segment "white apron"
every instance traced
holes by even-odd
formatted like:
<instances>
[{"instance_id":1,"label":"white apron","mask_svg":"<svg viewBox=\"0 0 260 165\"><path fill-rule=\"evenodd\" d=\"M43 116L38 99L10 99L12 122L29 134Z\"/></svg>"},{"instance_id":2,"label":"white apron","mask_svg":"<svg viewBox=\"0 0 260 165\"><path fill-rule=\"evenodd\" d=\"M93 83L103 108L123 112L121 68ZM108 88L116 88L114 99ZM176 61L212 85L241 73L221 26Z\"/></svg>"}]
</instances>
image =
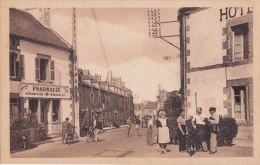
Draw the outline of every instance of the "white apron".
<instances>
[{"instance_id":1,"label":"white apron","mask_svg":"<svg viewBox=\"0 0 260 165\"><path fill-rule=\"evenodd\" d=\"M166 119L160 119L158 120L162 123L162 127L158 127L158 143L169 143L170 141L169 129L168 128L166 125Z\"/></svg>"}]
</instances>

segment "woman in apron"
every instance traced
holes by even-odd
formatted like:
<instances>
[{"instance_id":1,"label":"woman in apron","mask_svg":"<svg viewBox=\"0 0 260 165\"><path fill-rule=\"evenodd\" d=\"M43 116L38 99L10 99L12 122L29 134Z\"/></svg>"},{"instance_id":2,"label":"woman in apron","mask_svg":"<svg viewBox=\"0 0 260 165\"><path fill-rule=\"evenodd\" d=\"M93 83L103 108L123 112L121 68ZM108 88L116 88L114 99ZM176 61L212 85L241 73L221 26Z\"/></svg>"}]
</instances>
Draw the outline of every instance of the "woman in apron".
<instances>
[{"instance_id":1,"label":"woman in apron","mask_svg":"<svg viewBox=\"0 0 260 165\"><path fill-rule=\"evenodd\" d=\"M160 111L159 113L159 117L156 121L156 125L158 130L157 135L158 144L159 144L161 151L158 153L163 154L167 154L168 152L166 150L167 143L171 142L170 141L169 131L168 124L166 117L166 113L164 111Z\"/></svg>"}]
</instances>

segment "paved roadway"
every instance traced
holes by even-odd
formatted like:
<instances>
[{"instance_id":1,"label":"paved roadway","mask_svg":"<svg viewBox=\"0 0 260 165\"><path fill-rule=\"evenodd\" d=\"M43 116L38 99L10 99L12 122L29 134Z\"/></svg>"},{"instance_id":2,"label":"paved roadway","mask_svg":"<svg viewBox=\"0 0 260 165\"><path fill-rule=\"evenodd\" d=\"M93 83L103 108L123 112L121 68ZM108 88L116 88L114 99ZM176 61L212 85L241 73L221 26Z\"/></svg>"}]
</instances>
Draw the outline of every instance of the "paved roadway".
<instances>
[{"instance_id":1,"label":"paved roadway","mask_svg":"<svg viewBox=\"0 0 260 165\"><path fill-rule=\"evenodd\" d=\"M41 144L34 148L29 150L12 153L11 156L13 158L56 158L73 157L77 158L82 157L82 158L87 157L127 157L136 158L141 157L145 158L152 157L169 157L167 158L176 157L189 157L188 153L178 153L178 145L168 145L168 148L171 149L171 152L167 154L158 154L157 150L159 148L158 144L151 146L146 145L146 130L144 127L140 132L144 135L139 137L136 134L135 129L136 128L132 127L130 138L126 136L126 127L121 128L109 130L104 132L99 135L100 141L87 143L85 138L80 138L80 141L78 143L67 145L68 144L62 145L60 138L51 140L45 144ZM218 153L211 155L207 153L200 152L196 152L193 157L248 157L253 156L253 146L252 141L244 140L234 140L235 145L227 147L218 147ZM156 135L156 129L154 129L154 138Z\"/></svg>"}]
</instances>

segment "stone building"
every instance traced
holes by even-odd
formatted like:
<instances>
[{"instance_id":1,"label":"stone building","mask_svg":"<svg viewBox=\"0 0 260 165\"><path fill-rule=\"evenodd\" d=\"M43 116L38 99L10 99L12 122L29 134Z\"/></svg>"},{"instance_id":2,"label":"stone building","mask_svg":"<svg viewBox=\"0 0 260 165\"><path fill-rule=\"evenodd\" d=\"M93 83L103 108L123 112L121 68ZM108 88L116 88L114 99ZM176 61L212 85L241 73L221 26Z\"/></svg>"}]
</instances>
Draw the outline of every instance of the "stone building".
<instances>
[{"instance_id":1,"label":"stone building","mask_svg":"<svg viewBox=\"0 0 260 165\"><path fill-rule=\"evenodd\" d=\"M253 63L254 59L253 46L253 7L225 7L223 8L183 8L179 9L180 33L181 63L181 90L183 102L183 106L187 111L188 114L194 115L196 112L196 107L200 106L204 109L204 113L208 113L209 107L213 106L217 108L217 112L221 115L229 115L235 118L238 123L252 125L254 119L253 102Z\"/></svg>"},{"instance_id":2,"label":"stone building","mask_svg":"<svg viewBox=\"0 0 260 165\"><path fill-rule=\"evenodd\" d=\"M119 125L126 124L127 118L134 115L133 100L133 95L131 90L125 87L125 84L120 81L113 81L113 79L110 81L101 81L101 76L97 74L93 76L90 74L89 70L85 70L79 69L79 84L80 98L79 119L81 130L81 136L84 136L84 128L91 126L93 117L102 122L103 127L110 127L113 122L117 122Z\"/></svg>"}]
</instances>

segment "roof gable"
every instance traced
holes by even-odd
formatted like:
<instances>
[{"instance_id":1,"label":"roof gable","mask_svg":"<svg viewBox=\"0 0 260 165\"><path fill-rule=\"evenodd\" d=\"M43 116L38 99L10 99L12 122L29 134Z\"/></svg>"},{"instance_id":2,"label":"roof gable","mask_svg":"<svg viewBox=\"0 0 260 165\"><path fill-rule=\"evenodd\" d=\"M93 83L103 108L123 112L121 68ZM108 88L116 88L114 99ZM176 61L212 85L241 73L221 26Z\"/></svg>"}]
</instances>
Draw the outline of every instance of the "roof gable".
<instances>
[{"instance_id":1,"label":"roof gable","mask_svg":"<svg viewBox=\"0 0 260 165\"><path fill-rule=\"evenodd\" d=\"M29 13L16 9L12 8L11 7L9 11L10 17L10 34L21 38L30 40L41 43L68 50L72 50L70 45L60 36L53 30L50 28L48 28L43 25L34 17Z\"/></svg>"}]
</instances>

